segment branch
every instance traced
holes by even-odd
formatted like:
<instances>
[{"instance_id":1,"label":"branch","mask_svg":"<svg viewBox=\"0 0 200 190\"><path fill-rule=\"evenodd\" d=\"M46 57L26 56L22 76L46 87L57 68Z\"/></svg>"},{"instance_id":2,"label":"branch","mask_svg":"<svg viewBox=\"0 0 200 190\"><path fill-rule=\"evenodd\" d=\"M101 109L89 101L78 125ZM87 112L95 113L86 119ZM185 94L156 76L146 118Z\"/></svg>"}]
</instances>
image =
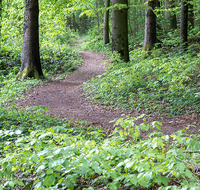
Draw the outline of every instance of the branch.
<instances>
[{"instance_id":1,"label":"branch","mask_svg":"<svg viewBox=\"0 0 200 190\"><path fill-rule=\"evenodd\" d=\"M192 151L191 151L186 150L182 152L186 153L200 153L200 150Z\"/></svg>"}]
</instances>

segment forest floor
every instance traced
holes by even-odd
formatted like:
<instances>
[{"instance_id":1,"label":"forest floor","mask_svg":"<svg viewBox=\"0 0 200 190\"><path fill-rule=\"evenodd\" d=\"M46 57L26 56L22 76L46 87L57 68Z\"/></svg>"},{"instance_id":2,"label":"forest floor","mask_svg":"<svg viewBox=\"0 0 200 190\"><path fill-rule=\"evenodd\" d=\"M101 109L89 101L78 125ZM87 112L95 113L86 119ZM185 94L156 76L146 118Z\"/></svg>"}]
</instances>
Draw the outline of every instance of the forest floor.
<instances>
[{"instance_id":1,"label":"forest floor","mask_svg":"<svg viewBox=\"0 0 200 190\"><path fill-rule=\"evenodd\" d=\"M17 101L16 102L17 105L22 107L31 106L43 106L49 109L46 113L51 116L57 115L55 116L68 120L80 121L85 121L95 126L98 126L102 128L106 131L112 131L114 128L114 123L108 122L116 119L121 118L123 114L130 116L136 117L142 114L142 112L138 113L137 111L133 110L125 110L111 109L107 106L101 106L92 103L92 101L88 98L84 98L84 91L82 85L84 82L104 73L106 67L103 63L107 58L106 56L101 54L97 52L87 51L79 51L84 61L82 65L75 71L62 80L58 80L52 79L48 82L35 87L31 90L25 92L25 98ZM186 127L191 124L196 126L196 128L191 127L188 133L194 133L198 134L200 129L200 116L194 115L196 114L174 116L170 118L162 116L158 114L152 115L146 118L146 122L149 123L153 121L161 121L163 125L160 130L165 134L171 134L177 131Z\"/></svg>"}]
</instances>

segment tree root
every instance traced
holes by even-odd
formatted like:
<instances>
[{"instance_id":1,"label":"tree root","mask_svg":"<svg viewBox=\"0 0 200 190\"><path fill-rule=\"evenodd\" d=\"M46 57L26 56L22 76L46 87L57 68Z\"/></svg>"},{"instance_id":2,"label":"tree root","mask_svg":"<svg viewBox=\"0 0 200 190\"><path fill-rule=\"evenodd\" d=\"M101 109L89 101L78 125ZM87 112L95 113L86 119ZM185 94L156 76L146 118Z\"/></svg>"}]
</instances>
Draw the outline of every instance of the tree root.
<instances>
[{"instance_id":1,"label":"tree root","mask_svg":"<svg viewBox=\"0 0 200 190\"><path fill-rule=\"evenodd\" d=\"M16 77L16 80L20 80L19 79L23 80L27 78L27 77L36 78L34 79L39 79L40 77L38 72L35 66L34 67L30 65L27 65L25 69L21 72L18 73Z\"/></svg>"}]
</instances>

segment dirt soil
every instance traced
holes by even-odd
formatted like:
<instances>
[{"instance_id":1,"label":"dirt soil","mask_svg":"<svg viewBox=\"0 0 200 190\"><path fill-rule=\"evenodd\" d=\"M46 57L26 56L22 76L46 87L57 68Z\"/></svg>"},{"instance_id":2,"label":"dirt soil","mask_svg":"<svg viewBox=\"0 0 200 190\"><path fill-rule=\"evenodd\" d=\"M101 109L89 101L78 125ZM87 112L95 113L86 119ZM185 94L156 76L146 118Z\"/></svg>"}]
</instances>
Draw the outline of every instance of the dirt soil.
<instances>
[{"instance_id":1,"label":"dirt soil","mask_svg":"<svg viewBox=\"0 0 200 190\"><path fill-rule=\"evenodd\" d=\"M114 128L113 123L109 123L109 121L122 117L121 115L124 114L136 117L142 114L134 110L107 110L97 105L92 103L88 98L84 98L83 95L84 92L82 87L82 83L104 73L106 69L105 65L103 65L103 61L107 59L106 56L96 52L88 51L79 51L84 61L82 65L78 69L62 80L51 80L50 82L41 84L41 85L35 87L30 91L25 91L25 99L18 100L16 104L23 107L30 106L45 106L50 110L45 113L51 116L55 116L63 118L72 119L72 117L74 121L80 121L80 120L88 122L95 126L99 126L103 128L107 131L113 130ZM159 121L163 122L162 131L165 134L170 134L175 132L186 127L191 124L196 126L196 128L191 127L188 133L194 133L198 134L200 129L200 116L193 114L189 115L175 116L171 118L168 118L157 115L152 116L147 118L147 122L149 123L153 121Z\"/></svg>"}]
</instances>

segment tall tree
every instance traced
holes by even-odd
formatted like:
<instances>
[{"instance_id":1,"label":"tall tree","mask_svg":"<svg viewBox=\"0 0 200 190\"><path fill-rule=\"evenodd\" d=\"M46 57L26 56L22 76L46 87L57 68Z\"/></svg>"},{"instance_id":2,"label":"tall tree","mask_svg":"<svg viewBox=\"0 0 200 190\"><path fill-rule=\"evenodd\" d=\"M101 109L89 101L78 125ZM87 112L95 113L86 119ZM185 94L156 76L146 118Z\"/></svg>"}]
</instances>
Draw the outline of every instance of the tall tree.
<instances>
[{"instance_id":1,"label":"tall tree","mask_svg":"<svg viewBox=\"0 0 200 190\"><path fill-rule=\"evenodd\" d=\"M174 0L165 0L165 9L166 7L167 11L165 11L165 19L170 22L166 25L166 31L173 29L177 29L177 24L176 15L174 11L171 9L175 7L174 2L175 4Z\"/></svg>"},{"instance_id":2,"label":"tall tree","mask_svg":"<svg viewBox=\"0 0 200 190\"><path fill-rule=\"evenodd\" d=\"M192 2L192 0L188 0L188 17L189 25L189 29L193 29L194 27L194 6Z\"/></svg>"},{"instance_id":3,"label":"tall tree","mask_svg":"<svg viewBox=\"0 0 200 190\"><path fill-rule=\"evenodd\" d=\"M100 26L103 19L102 20L103 15L102 11L97 11L96 14L96 18L97 22L98 32L100 32ZM104 1L102 0L100 0L96 2L96 9L101 8L104 6Z\"/></svg>"},{"instance_id":4,"label":"tall tree","mask_svg":"<svg viewBox=\"0 0 200 190\"><path fill-rule=\"evenodd\" d=\"M2 0L0 0L0 45L1 45L1 35L2 21ZM0 47L1 47L1 46L0 46Z\"/></svg>"},{"instance_id":5,"label":"tall tree","mask_svg":"<svg viewBox=\"0 0 200 190\"><path fill-rule=\"evenodd\" d=\"M175 11L171 11L170 20L170 28L173 29L177 29L177 20ZM174 6L175 2L174 0L171 0L170 3L171 8L175 8L175 4Z\"/></svg>"},{"instance_id":6,"label":"tall tree","mask_svg":"<svg viewBox=\"0 0 200 190\"><path fill-rule=\"evenodd\" d=\"M39 79L37 78L43 77L43 73L41 67L40 57L39 50L39 27L38 23L39 9L38 0L25 0L24 24L23 44L22 55L22 61L20 70L16 78L19 79L23 79L27 77L33 77Z\"/></svg>"},{"instance_id":7,"label":"tall tree","mask_svg":"<svg viewBox=\"0 0 200 190\"><path fill-rule=\"evenodd\" d=\"M103 43L105 44L109 43L109 10L106 10L104 14L104 21L103 36ZM106 0L105 2L105 6L107 9L110 5L110 0Z\"/></svg>"},{"instance_id":8,"label":"tall tree","mask_svg":"<svg viewBox=\"0 0 200 190\"><path fill-rule=\"evenodd\" d=\"M122 59L127 62L129 61L129 57L128 42L128 21L127 17L128 13L128 0L112 0L112 6L119 4L119 7L117 7L113 9L112 22L112 51L116 51L119 53L120 53ZM120 8L120 5L124 6Z\"/></svg>"},{"instance_id":9,"label":"tall tree","mask_svg":"<svg viewBox=\"0 0 200 190\"><path fill-rule=\"evenodd\" d=\"M181 3L181 13L180 28L180 36L182 39L182 40L181 44L183 48L186 48L187 47L188 39L188 0L182 0Z\"/></svg>"},{"instance_id":10,"label":"tall tree","mask_svg":"<svg viewBox=\"0 0 200 190\"><path fill-rule=\"evenodd\" d=\"M145 32L144 43L143 50L147 50L147 51L151 50L154 46L154 45L156 42L156 16L153 10L155 9L156 4L156 0L147 0L147 7L145 13Z\"/></svg>"}]
</instances>

